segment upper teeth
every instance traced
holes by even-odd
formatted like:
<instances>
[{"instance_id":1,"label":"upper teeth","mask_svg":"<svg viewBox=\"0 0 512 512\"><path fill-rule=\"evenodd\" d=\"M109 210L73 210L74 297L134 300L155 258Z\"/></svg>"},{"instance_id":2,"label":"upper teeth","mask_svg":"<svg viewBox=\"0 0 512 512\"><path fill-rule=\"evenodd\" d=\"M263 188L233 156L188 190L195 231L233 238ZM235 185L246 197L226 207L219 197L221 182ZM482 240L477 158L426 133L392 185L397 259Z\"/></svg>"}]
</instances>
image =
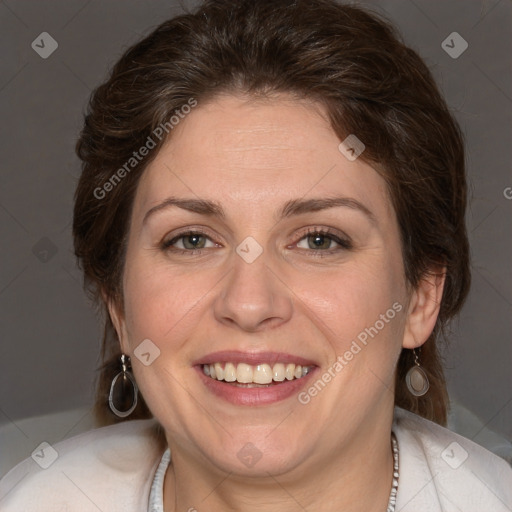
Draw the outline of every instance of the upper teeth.
<instances>
[{"instance_id":1,"label":"upper teeth","mask_svg":"<svg viewBox=\"0 0 512 512\"><path fill-rule=\"evenodd\" d=\"M224 363L207 364L203 365L203 373L214 379L221 380L228 382L268 384L273 381L280 382L305 376L311 370L312 366L306 366L296 365L292 363L285 364L281 363L275 363L272 367L268 364L261 364L254 366L244 363L235 364L230 362Z\"/></svg>"}]
</instances>

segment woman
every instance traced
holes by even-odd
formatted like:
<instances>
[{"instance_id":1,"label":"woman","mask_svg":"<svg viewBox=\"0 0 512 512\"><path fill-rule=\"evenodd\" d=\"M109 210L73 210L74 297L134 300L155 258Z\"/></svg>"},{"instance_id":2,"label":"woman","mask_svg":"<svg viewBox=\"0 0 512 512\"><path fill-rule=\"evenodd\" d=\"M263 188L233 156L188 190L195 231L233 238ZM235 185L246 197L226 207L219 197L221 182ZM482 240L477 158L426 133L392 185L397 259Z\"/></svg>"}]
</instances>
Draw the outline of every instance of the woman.
<instances>
[{"instance_id":1,"label":"woman","mask_svg":"<svg viewBox=\"0 0 512 512\"><path fill-rule=\"evenodd\" d=\"M250 1L206 0L195 13L171 19L125 53L113 69L111 77L94 92L77 147L84 168L75 197L74 244L89 289L105 310L104 360L96 410L103 424L118 423L55 445L58 458L46 471L29 460L16 467L2 482L2 510L200 511L204 510L433 511L460 510L471 512L512 510L512 470L504 461L468 440L446 430L447 392L436 344L449 320L459 311L468 292L470 278L465 224L466 190L462 136L424 63L384 20L361 9L327 0Z\"/></svg>"}]
</instances>

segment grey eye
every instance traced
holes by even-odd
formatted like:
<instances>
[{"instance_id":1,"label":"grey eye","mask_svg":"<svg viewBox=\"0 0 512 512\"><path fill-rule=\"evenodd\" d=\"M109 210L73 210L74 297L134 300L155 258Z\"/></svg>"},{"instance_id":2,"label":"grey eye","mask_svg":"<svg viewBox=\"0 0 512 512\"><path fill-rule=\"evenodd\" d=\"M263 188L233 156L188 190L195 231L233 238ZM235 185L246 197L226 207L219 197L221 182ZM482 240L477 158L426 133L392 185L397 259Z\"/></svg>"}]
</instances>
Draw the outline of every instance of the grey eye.
<instances>
[{"instance_id":1,"label":"grey eye","mask_svg":"<svg viewBox=\"0 0 512 512\"><path fill-rule=\"evenodd\" d=\"M333 248L331 244L333 243L337 243L333 236L320 233L314 233L304 236L301 240L297 245L297 247L308 249L319 250L326 250ZM307 245L300 245L305 244Z\"/></svg>"}]
</instances>

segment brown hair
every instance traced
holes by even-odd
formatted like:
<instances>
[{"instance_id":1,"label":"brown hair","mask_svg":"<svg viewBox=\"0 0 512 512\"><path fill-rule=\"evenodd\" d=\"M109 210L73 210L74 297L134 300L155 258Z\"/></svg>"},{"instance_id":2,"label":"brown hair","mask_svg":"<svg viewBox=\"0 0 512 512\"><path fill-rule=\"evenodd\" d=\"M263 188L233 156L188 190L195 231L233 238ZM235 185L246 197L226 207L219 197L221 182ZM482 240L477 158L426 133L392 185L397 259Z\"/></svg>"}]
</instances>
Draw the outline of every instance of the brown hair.
<instances>
[{"instance_id":1,"label":"brown hair","mask_svg":"<svg viewBox=\"0 0 512 512\"><path fill-rule=\"evenodd\" d=\"M432 385L424 397L415 397L407 391L403 377L414 361L410 350L402 350L396 374L395 404L444 425L447 417L447 392L437 342L445 338L448 321L461 309L470 285L469 250L465 224L466 192L464 150L461 132L420 56L405 45L390 23L379 15L353 6L341 5L332 0L206 0L196 11L166 21L141 41L127 50L113 68L110 77L93 92L76 150L84 168L76 190L73 227L75 251L84 272L86 286L105 313L105 328L96 409L102 424L123 421L109 413L107 399L110 382L119 369L120 345L103 303L102 294L123 306L121 281L131 208L139 178L166 139L154 140L156 147L138 164L128 171L125 164L139 147L143 146L157 127L166 123L172 138L171 116L192 99L200 103L222 92L266 95L282 92L320 102L326 108L333 129L341 140L353 132L367 146L361 158L375 166L387 181L389 193L398 218L406 280L414 288L425 274L441 265L446 266L446 280L437 323L419 357ZM143 400L129 419L152 416ZM112 179L124 164L122 179Z\"/></svg>"}]
</instances>

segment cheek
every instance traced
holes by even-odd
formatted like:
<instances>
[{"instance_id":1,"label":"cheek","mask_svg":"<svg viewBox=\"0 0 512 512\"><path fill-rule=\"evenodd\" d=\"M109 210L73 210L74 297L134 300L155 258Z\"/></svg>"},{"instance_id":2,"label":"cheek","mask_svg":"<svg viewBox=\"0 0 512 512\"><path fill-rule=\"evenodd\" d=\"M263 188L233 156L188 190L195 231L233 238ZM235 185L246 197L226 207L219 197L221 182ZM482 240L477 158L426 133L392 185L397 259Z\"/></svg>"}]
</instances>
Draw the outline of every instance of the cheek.
<instances>
[{"instance_id":1,"label":"cheek","mask_svg":"<svg viewBox=\"0 0 512 512\"><path fill-rule=\"evenodd\" d=\"M125 306L128 341L132 349L144 339L149 339L162 349L166 341L174 341L169 345L174 347L181 338L179 334L188 328L197 323L196 312L201 306L201 302L216 282L212 277L211 284L206 273L190 273L184 274L170 269L162 265L135 263L126 269L125 280ZM149 273L146 268L152 268Z\"/></svg>"},{"instance_id":2,"label":"cheek","mask_svg":"<svg viewBox=\"0 0 512 512\"><path fill-rule=\"evenodd\" d=\"M297 293L308 307L314 312L320 326L324 325L326 335L336 347L337 353L367 328L371 327L380 319L380 315L385 315L395 302L402 302L402 290L396 280L395 271L391 268L376 263L365 265L347 265L328 275L311 277L307 279L303 279L301 284L297 286ZM396 316L393 310L388 316Z\"/></svg>"},{"instance_id":3,"label":"cheek","mask_svg":"<svg viewBox=\"0 0 512 512\"><path fill-rule=\"evenodd\" d=\"M299 398L303 404L310 400L320 423L343 421L344 411L349 410L359 414L370 409L384 396L391 400L394 378L394 370L401 346L401 331L404 320L404 310L401 283L398 265L394 267L386 259L375 254L363 264L359 261L353 264L342 266L326 278L316 279L311 276L305 279L298 295L304 303L309 317L329 345L326 364L318 379L328 383L324 394L323 386L313 382Z\"/></svg>"}]
</instances>

